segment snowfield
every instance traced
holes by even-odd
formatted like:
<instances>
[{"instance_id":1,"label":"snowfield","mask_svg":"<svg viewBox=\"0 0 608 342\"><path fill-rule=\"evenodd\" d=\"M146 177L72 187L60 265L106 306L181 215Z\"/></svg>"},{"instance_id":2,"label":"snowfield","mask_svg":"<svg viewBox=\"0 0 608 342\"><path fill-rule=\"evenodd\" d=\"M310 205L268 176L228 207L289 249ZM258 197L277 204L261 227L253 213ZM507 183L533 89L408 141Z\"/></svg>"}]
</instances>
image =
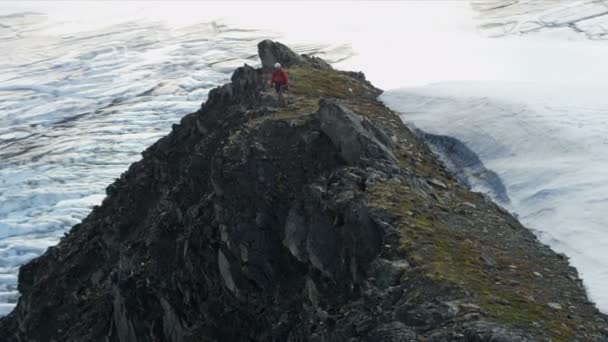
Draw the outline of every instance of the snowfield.
<instances>
[{"instance_id":1,"label":"snowfield","mask_svg":"<svg viewBox=\"0 0 608 342\"><path fill-rule=\"evenodd\" d=\"M255 65L256 43L264 38L278 38L302 53L315 53L342 69L362 70L375 85L388 90L381 99L403 115L404 121L431 133L446 134L465 142L487 167L500 175L510 201L508 208L556 250L566 253L581 273L591 295L603 311L608 313L608 252L607 189L608 147L608 102L602 95L608 75L608 46L603 42L606 13L603 1L474 0L472 8L466 1L330 2L319 3L239 2L169 2L148 4L143 2L0 2L0 50L9 51L0 62L0 314L9 312L18 298L17 267L44 252L105 197L105 188L140 157L140 152L169 131L182 116L199 108L210 89L227 81L233 69L245 63Z\"/></svg>"}]
</instances>

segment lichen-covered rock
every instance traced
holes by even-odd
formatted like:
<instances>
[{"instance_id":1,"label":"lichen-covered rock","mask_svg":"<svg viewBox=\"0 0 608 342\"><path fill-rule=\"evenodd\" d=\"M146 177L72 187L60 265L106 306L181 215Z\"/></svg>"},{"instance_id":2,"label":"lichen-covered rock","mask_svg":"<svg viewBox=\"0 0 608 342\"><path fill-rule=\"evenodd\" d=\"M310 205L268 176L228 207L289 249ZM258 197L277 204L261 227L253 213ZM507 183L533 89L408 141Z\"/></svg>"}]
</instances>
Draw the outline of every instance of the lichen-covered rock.
<instances>
[{"instance_id":1,"label":"lichen-covered rock","mask_svg":"<svg viewBox=\"0 0 608 342\"><path fill-rule=\"evenodd\" d=\"M480 195L469 192L452 177L424 143L402 124L398 117L375 99L380 92L359 74L337 71L295 54L279 43L261 42L263 66L278 60L291 68L290 104L276 109L265 88L263 70L244 66L235 71L230 84L214 89L200 110L183 118L173 131L142 153L143 157L108 188L106 200L55 246L20 269L19 280L20 300L15 310L0 320L0 341L172 341L350 341L606 341L606 319L588 301L576 273L563 258L541 244L509 214Z\"/></svg>"}]
</instances>

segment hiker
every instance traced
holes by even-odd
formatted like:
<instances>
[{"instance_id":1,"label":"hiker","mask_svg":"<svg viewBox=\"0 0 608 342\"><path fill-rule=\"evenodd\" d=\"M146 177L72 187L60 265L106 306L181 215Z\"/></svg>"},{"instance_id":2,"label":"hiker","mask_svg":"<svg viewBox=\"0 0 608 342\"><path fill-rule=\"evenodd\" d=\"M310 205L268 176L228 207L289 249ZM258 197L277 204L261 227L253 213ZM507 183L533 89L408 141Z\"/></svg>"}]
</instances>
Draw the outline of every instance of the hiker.
<instances>
[{"instance_id":1,"label":"hiker","mask_svg":"<svg viewBox=\"0 0 608 342\"><path fill-rule=\"evenodd\" d=\"M284 92L288 89L288 75L286 71L282 68L280 63L274 63L274 70L272 74L271 85L274 88L278 95L280 105L284 107L285 103L283 96Z\"/></svg>"}]
</instances>

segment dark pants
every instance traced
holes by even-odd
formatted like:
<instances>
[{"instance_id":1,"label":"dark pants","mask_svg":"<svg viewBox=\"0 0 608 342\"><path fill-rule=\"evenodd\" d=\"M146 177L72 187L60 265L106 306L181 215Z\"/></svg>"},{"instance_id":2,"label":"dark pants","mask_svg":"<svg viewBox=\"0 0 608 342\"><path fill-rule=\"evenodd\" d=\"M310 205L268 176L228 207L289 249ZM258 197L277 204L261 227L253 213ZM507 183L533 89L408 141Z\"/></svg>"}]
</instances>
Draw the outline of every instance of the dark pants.
<instances>
[{"instance_id":1,"label":"dark pants","mask_svg":"<svg viewBox=\"0 0 608 342\"><path fill-rule=\"evenodd\" d=\"M275 84L274 87L277 93L280 93L284 91L286 87L286 85L284 84Z\"/></svg>"},{"instance_id":2,"label":"dark pants","mask_svg":"<svg viewBox=\"0 0 608 342\"><path fill-rule=\"evenodd\" d=\"M285 84L275 84L274 86L276 93L277 91L279 103L281 106L285 106L286 104L283 95L286 89L287 88Z\"/></svg>"}]
</instances>

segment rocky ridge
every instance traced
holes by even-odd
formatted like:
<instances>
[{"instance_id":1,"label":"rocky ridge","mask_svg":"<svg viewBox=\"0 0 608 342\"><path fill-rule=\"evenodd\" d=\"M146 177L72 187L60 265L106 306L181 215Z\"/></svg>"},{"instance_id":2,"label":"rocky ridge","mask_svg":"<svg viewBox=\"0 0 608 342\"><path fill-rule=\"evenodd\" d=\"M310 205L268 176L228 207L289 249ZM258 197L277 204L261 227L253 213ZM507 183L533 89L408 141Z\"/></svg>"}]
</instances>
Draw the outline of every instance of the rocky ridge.
<instances>
[{"instance_id":1,"label":"rocky ridge","mask_svg":"<svg viewBox=\"0 0 608 342\"><path fill-rule=\"evenodd\" d=\"M171 133L143 152L143 158L108 187L106 200L44 255L23 266L18 280L21 297L15 311L0 320L1 341L485 341L608 341L606 318L588 300L577 274L564 257L543 245L512 216L480 194L470 192L451 175L428 147L400 122L400 118L376 99L380 92L359 73L337 71L318 58L297 55L280 43L264 41L259 46L263 69L244 66L235 70L230 83L212 90L200 110L183 118ZM275 96L266 88L266 69L277 61L288 67L292 82L287 107L277 107Z\"/></svg>"}]
</instances>

